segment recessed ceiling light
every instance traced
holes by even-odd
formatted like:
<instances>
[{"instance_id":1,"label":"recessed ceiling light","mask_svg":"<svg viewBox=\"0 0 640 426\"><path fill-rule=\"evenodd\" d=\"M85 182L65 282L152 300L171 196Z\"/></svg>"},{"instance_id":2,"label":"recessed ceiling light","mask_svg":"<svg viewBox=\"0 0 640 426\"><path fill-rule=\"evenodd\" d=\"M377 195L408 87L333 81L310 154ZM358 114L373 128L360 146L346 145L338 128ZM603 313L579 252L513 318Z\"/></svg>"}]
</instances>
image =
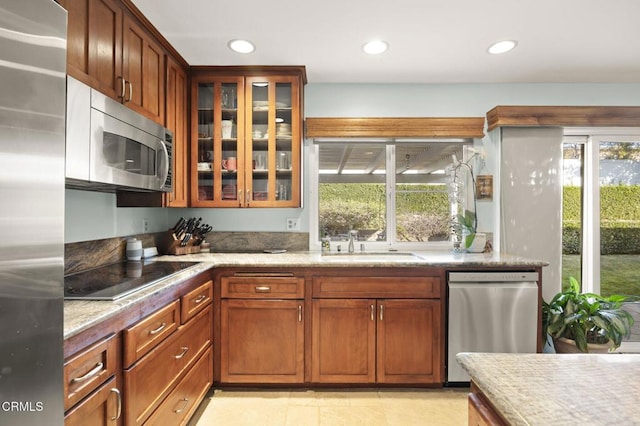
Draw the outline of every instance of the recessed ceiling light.
<instances>
[{"instance_id":1,"label":"recessed ceiling light","mask_svg":"<svg viewBox=\"0 0 640 426\"><path fill-rule=\"evenodd\" d=\"M515 48L517 44L517 42L513 40L503 40L505 41L500 41L493 44L487 49L490 54L500 54L505 53Z\"/></svg>"},{"instance_id":2,"label":"recessed ceiling light","mask_svg":"<svg viewBox=\"0 0 640 426\"><path fill-rule=\"evenodd\" d=\"M362 48L365 53L373 55L380 54L386 51L389 47L387 42L380 40L374 40L364 44Z\"/></svg>"},{"instance_id":3,"label":"recessed ceiling light","mask_svg":"<svg viewBox=\"0 0 640 426\"><path fill-rule=\"evenodd\" d=\"M255 47L250 41L238 39L235 39L228 42L228 47L235 52L240 53L250 53L254 51Z\"/></svg>"}]
</instances>

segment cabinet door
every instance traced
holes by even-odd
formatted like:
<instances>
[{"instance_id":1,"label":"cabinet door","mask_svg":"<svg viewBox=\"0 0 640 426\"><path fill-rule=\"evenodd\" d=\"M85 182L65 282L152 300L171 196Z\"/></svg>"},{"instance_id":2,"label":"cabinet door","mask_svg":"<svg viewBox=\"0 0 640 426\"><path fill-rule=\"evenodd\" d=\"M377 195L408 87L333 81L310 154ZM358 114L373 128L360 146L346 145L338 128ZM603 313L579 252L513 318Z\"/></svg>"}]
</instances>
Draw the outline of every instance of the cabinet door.
<instances>
[{"instance_id":1,"label":"cabinet door","mask_svg":"<svg viewBox=\"0 0 640 426\"><path fill-rule=\"evenodd\" d=\"M132 19L125 15L123 23L123 76L126 82L124 101L128 107L142 114L159 123L164 124L164 103L165 97L164 84L165 56L161 47Z\"/></svg>"},{"instance_id":2,"label":"cabinet door","mask_svg":"<svg viewBox=\"0 0 640 426\"><path fill-rule=\"evenodd\" d=\"M244 168L244 116L243 112L244 102L243 77L227 77L218 79L208 78L193 81L192 89L192 111L191 190L191 205L195 207L243 207L245 202L244 173L238 172Z\"/></svg>"},{"instance_id":3,"label":"cabinet door","mask_svg":"<svg viewBox=\"0 0 640 426\"><path fill-rule=\"evenodd\" d=\"M100 426L114 426L121 423L122 406L121 395L116 382L116 378L113 377L88 397L67 413L64 422L65 426L81 426L85 425Z\"/></svg>"},{"instance_id":4,"label":"cabinet door","mask_svg":"<svg viewBox=\"0 0 640 426\"><path fill-rule=\"evenodd\" d=\"M77 79L93 87L110 97L116 99L121 99L123 88L123 81L121 77L122 63L122 30L123 12L119 5L113 0L60 0L59 2L68 12L68 31L67 56L68 74Z\"/></svg>"},{"instance_id":5,"label":"cabinet door","mask_svg":"<svg viewBox=\"0 0 640 426\"><path fill-rule=\"evenodd\" d=\"M232 383L302 383L304 379L304 323L303 300L260 300L224 299L221 305L221 382Z\"/></svg>"},{"instance_id":6,"label":"cabinet door","mask_svg":"<svg viewBox=\"0 0 640 426\"><path fill-rule=\"evenodd\" d=\"M378 300L377 379L379 383L437 383L442 382L441 330L440 300L409 299L405 300Z\"/></svg>"},{"instance_id":7,"label":"cabinet door","mask_svg":"<svg viewBox=\"0 0 640 426\"><path fill-rule=\"evenodd\" d=\"M312 306L312 381L320 383L375 383L376 301L367 299L314 299Z\"/></svg>"},{"instance_id":8,"label":"cabinet door","mask_svg":"<svg viewBox=\"0 0 640 426\"><path fill-rule=\"evenodd\" d=\"M185 70L176 62L168 56L167 61L166 115L165 126L173 132L173 188L171 192L167 194L166 206L171 207L187 207L188 203L188 179L187 166L188 160L187 155L188 151L187 128L187 76Z\"/></svg>"},{"instance_id":9,"label":"cabinet door","mask_svg":"<svg viewBox=\"0 0 640 426\"><path fill-rule=\"evenodd\" d=\"M245 168L247 207L298 207L300 203L300 151L301 141L300 124L301 120L299 83L296 77L272 77L247 77L246 82L246 122L245 137L246 141Z\"/></svg>"}]
</instances>

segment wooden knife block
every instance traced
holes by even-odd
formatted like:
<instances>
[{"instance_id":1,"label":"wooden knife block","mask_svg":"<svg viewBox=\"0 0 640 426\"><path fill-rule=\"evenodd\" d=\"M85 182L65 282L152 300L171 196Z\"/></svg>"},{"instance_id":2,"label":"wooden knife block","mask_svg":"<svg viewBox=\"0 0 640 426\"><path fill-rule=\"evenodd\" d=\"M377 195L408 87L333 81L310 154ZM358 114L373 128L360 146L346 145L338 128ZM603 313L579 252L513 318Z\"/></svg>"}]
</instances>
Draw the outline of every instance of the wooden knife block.
<instances>
[{"instance_id":1,"label":"wooden knife block","mask_svg":"<svg viewBox=\"0 0 640 426\"><path fill-rule=\"evenodd\" d=\"M189 240L185 246L181 246L181 241L175 238L172 231L166 231L160 238L158 245L159 250L162 254L175 255L179 255L199 253L202 247L195 245L194 246L195 240Z\"/></svg>"}]
</instances>

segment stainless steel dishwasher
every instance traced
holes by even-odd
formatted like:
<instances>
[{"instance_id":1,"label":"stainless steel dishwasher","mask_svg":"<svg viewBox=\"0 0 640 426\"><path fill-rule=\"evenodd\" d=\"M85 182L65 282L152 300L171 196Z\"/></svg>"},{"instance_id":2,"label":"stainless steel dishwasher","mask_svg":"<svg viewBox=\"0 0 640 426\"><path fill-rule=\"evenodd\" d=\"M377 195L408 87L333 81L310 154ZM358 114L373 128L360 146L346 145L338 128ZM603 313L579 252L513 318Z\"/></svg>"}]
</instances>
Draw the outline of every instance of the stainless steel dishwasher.
<instances>
[{"instance_id":1,"label":"stainless steel dishwasher","mask_svg":"<svg viewBox=\"0 0 640 426\"><path fill-rule=\"evenodd\" d=\"M525 353L536 353L538 308L538 272L450 272L448 278L448 314L447 383L469 382L470 378L464 369L456 362L455 355L460 352Z\"/></svg>"}]
</instances>

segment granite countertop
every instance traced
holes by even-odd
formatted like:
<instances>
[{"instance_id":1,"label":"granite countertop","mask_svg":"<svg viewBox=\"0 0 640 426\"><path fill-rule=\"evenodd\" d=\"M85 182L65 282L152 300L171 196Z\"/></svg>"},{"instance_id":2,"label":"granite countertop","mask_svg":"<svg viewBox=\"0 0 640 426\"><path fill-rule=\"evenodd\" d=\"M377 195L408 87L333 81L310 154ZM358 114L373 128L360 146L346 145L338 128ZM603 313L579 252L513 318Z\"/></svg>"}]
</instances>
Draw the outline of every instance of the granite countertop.
<instances>
[{"instance_id":1,"label":"granite countertop","mask_svg":"<svg viewBox=\"0 0 640 426\"><path fill-rule=\"evenodd\" d=\"M349 266L379 267L402 266L400 267L421 266L449 267L486 266L498 267L503 266L517 266L528 267L549 265L546 262L498 253L482 253L478 254L458 253L447 251L418 251L384 252L371 252L348 254L349 253L324 255L319 252L290 252L273 254L267 253L204 253L176 256L160 256L158 260L176 260L206 262L212 262L216 267L255 266L321 267Z\"/></svg>"},{"instance_id":2,"label":"granite countertop","mask_svg":"<svg viewBox=\"0 0 640 426\"><path fill-rule=\"evenodd\" d=\"M640 354L513 354L461 353L456 356L458 362L465 368L478 387L508 422L513 425L603 425L640 424Z\"/></svg>"},{"instance_id":3,"label":"granite countertop","mask_svg":"<svg viewBox=\"0 0 640 426\"><path fill-rule=\"evenodd\" d=\"M519 266L526 267L547 265L548 263L496 253L480 254L469 254L445 252L413 252L415 256L406 255L407 252L391 254L379 254L369 253L365 255L357 254L323 255L319 252L287 252L274 254L264 253L204 253L176 256L167 255L156 257L160 261L192 261L200 263L142 290L116 301L88 301L68 300L64 301L64 339L69 338L135 305L177 283L185 280L205 270L216 267L332 267L341 266L348 267L423 267L427 266L446 267L487 266L497 267L504 266Z\"/></svg>"}]
</instances>

